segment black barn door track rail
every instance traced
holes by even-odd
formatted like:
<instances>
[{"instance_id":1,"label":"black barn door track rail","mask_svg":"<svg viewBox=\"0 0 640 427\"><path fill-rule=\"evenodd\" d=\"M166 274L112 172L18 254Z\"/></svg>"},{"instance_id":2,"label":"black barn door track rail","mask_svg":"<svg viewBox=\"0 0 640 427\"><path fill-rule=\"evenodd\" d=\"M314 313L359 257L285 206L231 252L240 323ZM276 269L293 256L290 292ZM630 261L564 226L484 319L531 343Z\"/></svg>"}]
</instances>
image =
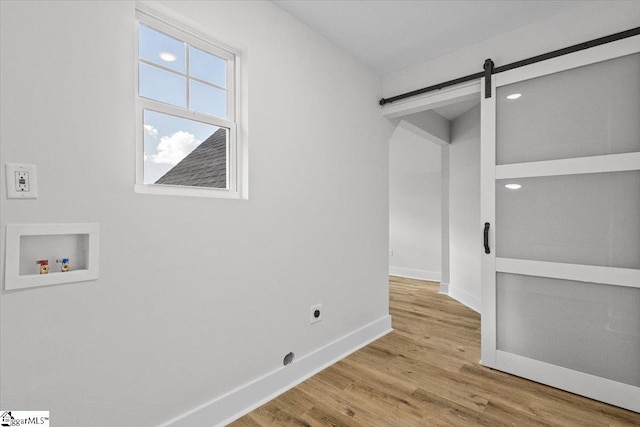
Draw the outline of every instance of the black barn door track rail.
<instances>
[{"instance_id":1,"label":"black barn door track rail","mask_svg":"<svg viewBox=\"0 0 640 427\"><path fill-rule=\"evenodd\" d=\"M484 64L484 71L458 78L388 98L383 98L378 102L382 106L400 100L445 88L485 77L485 83L484 98L491 98L491 75L503 72L550 59L612 42L623 39L635 36L640 34L640 27L636 27L631 29L596 39L522 60L505 65L496 67L491 59L487 59Z\"/></svg>"}]
</instances>

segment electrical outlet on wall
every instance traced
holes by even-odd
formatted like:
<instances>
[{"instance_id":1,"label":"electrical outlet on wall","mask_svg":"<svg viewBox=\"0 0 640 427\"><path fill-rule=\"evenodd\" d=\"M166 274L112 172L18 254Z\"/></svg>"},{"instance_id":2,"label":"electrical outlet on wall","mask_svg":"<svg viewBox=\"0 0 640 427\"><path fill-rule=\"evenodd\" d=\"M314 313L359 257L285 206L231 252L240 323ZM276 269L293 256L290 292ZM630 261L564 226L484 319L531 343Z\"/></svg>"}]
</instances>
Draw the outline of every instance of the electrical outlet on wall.
<instances>
[{"instance_id":1,"label":"electrical outlet on wall","mask_svg":"<svg viewBox=\"0 0 640 427\"><path fill-rule=\"evenodd\" d=\"M37 186L37 180L36 165L21 164L11 164L7 163L5 166L6 174L7 198L26 199L34 199L38 197Z\"/></svg>"},{"instance_id":2,"label":"electrical outlet on wall","mask_svg":"<svg viewBox=\"0 0 640 427\"><path fill-rule=\"evenodd\" d=\"M14 171L15 185L15 191L20 192L30 192L30 179L28 171Z\"/></svg>"},{"instance_id":3,"label":"electrical outlet on wall","mask_svg":"<svg viewBox=\"0 0 640 427\"><path fill-rule=\"evenodd\" d=\"M318 322L322 320L322 304L316 304L318 305L311 306L310 309L310 324L313 324Z\"/></svg>"}]
</instances>

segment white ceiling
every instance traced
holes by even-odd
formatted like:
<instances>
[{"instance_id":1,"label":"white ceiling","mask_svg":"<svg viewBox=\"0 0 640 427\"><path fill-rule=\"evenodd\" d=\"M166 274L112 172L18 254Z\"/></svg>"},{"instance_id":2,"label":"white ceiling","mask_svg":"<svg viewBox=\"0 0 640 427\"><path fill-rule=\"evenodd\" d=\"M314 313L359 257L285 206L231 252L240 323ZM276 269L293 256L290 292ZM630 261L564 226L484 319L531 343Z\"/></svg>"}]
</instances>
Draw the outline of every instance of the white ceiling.
<instances>
[{"instance_id":1,"label":"white ceiling","mask_svg":"<svg viewBox=\"0 0 640 427\"><path fill-rule=\"evenodd\" d=\"M367 0L272 0L275 4L346 50L381 75L392 73L422 62L439 57L505 32L518 28L563 12L578 5L582 1L546 0L529 1L513 0L491 1L451 0L447 1Z\"/></svg>"}]
</instances>

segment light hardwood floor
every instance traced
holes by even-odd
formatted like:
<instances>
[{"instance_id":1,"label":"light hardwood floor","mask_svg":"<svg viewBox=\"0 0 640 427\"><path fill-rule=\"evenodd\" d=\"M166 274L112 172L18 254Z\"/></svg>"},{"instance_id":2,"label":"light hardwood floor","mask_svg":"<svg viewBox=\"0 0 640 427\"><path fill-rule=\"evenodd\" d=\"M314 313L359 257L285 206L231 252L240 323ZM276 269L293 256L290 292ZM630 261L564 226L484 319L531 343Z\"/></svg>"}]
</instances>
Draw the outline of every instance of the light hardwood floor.
<instances>
[{"instance_id":1,"label":"light hardwood floor","mask_svg":"<svg viewBox=\"0 0 640 427\"><path fill-rule=\"evenodd\" d=\"M480 355L480 316L454 300L438 293L438 283L390 277L390 312L393 317L393 332L353 354L235 422L232 427L255 426L498 426L607 426L640 425L640 414L628 411L483 367L478 362Z\"/></svg>"}]
</instances>

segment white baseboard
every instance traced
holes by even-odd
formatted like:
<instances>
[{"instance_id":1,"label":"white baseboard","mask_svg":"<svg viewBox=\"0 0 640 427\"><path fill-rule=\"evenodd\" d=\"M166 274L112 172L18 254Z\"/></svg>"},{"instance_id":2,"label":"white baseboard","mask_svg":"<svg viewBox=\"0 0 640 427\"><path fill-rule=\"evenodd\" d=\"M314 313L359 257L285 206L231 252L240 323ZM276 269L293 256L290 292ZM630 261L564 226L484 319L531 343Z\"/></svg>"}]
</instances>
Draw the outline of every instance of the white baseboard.
<instances>
[{"instance_id":1,"label":"white baseboard","mask_svg":"<svg viewBox=\"0 0 640 427\"><path fill-rule=\"evenodd\" d=\"M295 359L290 365L282 367L184 414L169 421L160 427L224 426L248 413L347 356L392 331L391 324L391 316L386 316L344 336L311 353Z\"/></svg>"},{"instance_id":2,"label":"white baseboard","mask_svg":"<svg viewBox=\"0 0 640 427\"><path fill-rule=\"evenodd\" d=\"M449 283L441 282L440 284L440 288L439 293L443 294L448 295L449 291Z\"/></svg>"},{"instance_id":3,"label":"white baseboard","mask_svg":"<svg viewBox=\"0 0 640 427\"><path fill-rule=\"evenodd\" d=\"M477 313L481 313L481 300L477 297L462 289L448 283L448 295L464 305L477 312Z\"/></svg>"},{"instance_id":4,"label":"white baseboard","mask_svg":"<svg viewBox=\"0 0 640 427\"><path fill-rule=\"evenodd\" d=\"M404 267L389 266L389 274L391 275L403 277L408 278L424 280L431 281L440 282L442 276L441 272L435 272L416 269L402 268Z\"/></svg>"}]
</instances>

